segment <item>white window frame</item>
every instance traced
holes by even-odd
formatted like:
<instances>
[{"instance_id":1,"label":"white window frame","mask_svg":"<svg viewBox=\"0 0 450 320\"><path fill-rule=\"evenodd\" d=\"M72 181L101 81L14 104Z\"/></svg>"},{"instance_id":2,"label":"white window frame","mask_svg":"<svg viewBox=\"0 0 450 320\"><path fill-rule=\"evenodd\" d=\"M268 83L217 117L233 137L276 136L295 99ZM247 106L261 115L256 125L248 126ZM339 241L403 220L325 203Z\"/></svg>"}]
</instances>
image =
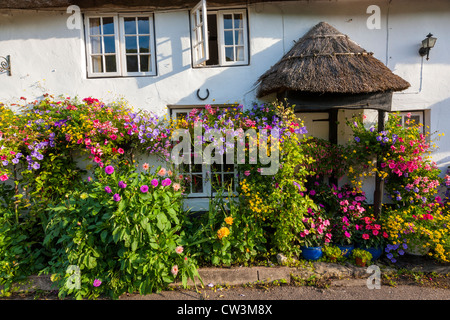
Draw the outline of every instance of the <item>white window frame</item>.
<instances>
[{"instance_id":1,"label":"white window frame","mask_svg":"<svg viewBox=\"0 0 450 320\"><path fill-rule=\"evenodd\" d=\"M117 15L109 14L97 14L93 15L85 15L85 36L87 60L88 72L88 76L93 77L109 77L120 76L119 52L120 48L120 44L118 38L118 28ZM110 18L113 17L114 26L115 48L116 51L114 55L116 56L116 72L93 72L92 56L96 56L97 55L102 57L102 64L103 70L106 70L106 65L104 57L105 56L104 47L104 43L105 42L101 41L101 54L96 54L92 53L91 39L90 28L89 19L100 18L102 22L102 18ZM100 29L101 27L100 37L103 38L104 37L103 30L103 23L101 23Z\"/></svg>"},{"instance_id":2,"label":"white window frame","mask_svg":"<svg viewBox=\"0 0 450 320\"><path fill-rule=\"evenodd\" d=\"M216 192L212 188L212 181L211 183L212 175L212 164L202 164L202 184L203 192L197 192L197 193L189 191L188 198L209 198L215 196ZM171 113L172 119L175 123L178 118L177 118L179 114L189 114L192 110L192 108L172 108L169 110ZM233 173L227 173L222 170L216 173L221 175L223 179L224 175L225 174L229 175L234 174L234 189L236 189L238 185L237 178L237 167L235 166ZM228 192L224 192L224 195L228 195ZM195 164L196 163L191 163L190 166ZM196 109L201 109L200 107ZM221 164L225 165L226 163ZM191 171L188 172L191 174Z\"/></svg>"},{"instance_id":3,"label":"white window frame","mask_svg":"<svg viewBox=\"0 0 450 320\"><path fill-rule=\"evenodd\" d=\"M153 17L153 13L141 13L137 14L131 13L126 13L122 14L118 13L106 13L102 14L96 13L91 14L86 14L84 19L85 27L86 59L87 57L87 74L89 78L122 77L152 76L156 76L156 60L155 37ZM149 39L150 51L150 71L146 72L128 72L126 68L125 33L124 35L124 17L148 17L149 21L150 41ZM108 17L113 18L114 24L114 29L115 45L116 51L114 55L116 56L116 72L93 72L92 56L98 55L103 57L105 55L103 41L102 42L102 54L93 54L91 45L90 36L91 38L89 20L93 18L103 18ZM103 69L106 70L106 66L103 58L102 57ZM101 29L101 37L103 37L103 29ZM140 63L140 59L138 59L138 63Z\"/></svg>"},{"instance_id":4,"label":"white window frame","mask_svg":"<svg viewBox=\"0 0 450 320\"><path fill-rule=\"evenodd\" d=\"M206 0L201 0L191 11L191 47L193 67L221 67L228 66L249 65L249 49L248 32L247 11L245 8L233 9L216 9L208 13L210 14L215 14L217 18L218 48L219 60L217 65L206 65L205 62L209 60L209 50L208 27L207 22L208 12L206 4ZM242 14L243 22L242 20L243 48L244 58L241 62L236 60L236 50L234 54L235 60L233 61L226 61L225 48L231 45L225 45L224 28L224 15L227 14ZM203 55L199 54L198 48L203 42ZM200 21L200 15L202 18L202 23L195 23ZM234 39L235 34L233 30L233 39ZM233 41L233 47L236 47Z\"/></svg>"},{"instance_id":5,"label":"white window frame","mask_svg":"<svg viewBox=\"0 0 450 320\"><path fill-rule=\"evenodd\" d=\"M402 122L402 126L405 127L406 122L408 118L407 115L409 112L411 115L411 117L416 116L420 117L419 118L419 122L414 122L415 125L421 124L422 126L421 131L422 129L422 133L426 130L424 129L425 125L425 120L424 118L425 112L421 110L419 111L420 110L416 111L401 111L400 114Z\"/></svg>"},{"instance_id":6,"label":"white window frame","mask_svg":"<svg viewBox=\"0 0 450 320\"><path fill-rule=\"evenodd\" d=\"M247 36L248 32L247 27L247 11L244 9L236 9L234 10L221 10L217 11L218 34L219 50L219 63L221 66L248 65L248 41ZM234 50L234 61L226 61L225 48L231 46L229 45L225 45L224 32L225 32L224 25L224 15L226 15L229 14L233 16L233 22L234 20L234 14L242 14L243 21L242 19L243 47L244 59L241 61L236 60L236 50ZM234 28L234 22L233 25L233 39L235 35ZM236 48L234 39L232 47Z\"/></svg>"},{"instance_id":7,"label":"white window frame","mask_svg":"<svg viewBox=\"0 0 450 320\"><path fill-rule=\"evenodd\" d=\"M129 76L133 77L138 76L152 76L156 75L156 63L154 39L153 22L153 14L147 13L149 14L119 14L120 40L121 47L120 48L121 61L123 62L121 65L122 72L122 76ZM144 55L150 55L150 60L149 64L150 70L146 72L127 72L126 57L125 27L124 18L138 18L140 17L149 18L149 34L141 34L147 36L149 36L149 46L150 52ZM138 65L140 70L140 60L138 57ZM138 51L137 56L140 57L139 48L138 44ZM142 36L138 32L137 37Z\"/></svg>"},{"instance_id":8,"label":"white window frame","mask_svg":"<svg viewBox=\"0 0 450 320\"><path fill-rule=\"evenodd\" d=\"M208 31L207 20L207 13L206 0L202 0L191 10L191 32L192 48L193 66L200 66L209 59Z\"/></svg>"}]
</instances>

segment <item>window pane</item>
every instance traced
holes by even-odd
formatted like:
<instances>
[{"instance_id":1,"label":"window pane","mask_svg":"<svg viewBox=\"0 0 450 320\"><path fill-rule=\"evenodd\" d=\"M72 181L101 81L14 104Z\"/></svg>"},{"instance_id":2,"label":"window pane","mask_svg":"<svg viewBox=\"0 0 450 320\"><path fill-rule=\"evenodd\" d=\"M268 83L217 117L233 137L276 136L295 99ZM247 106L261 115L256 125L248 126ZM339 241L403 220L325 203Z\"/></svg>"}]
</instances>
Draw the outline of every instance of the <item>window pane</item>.
<instances>
[{"instance_id":1,"label":"window pane","mask_svg":"<svg viewBox=\"0 0 450 320\"><path fill-rule=\"evenodd\" d=\"M104 72L103 71L102 56L92 56L92 68L93 72L98 73Z\"/></svg>"},{"instance_id":2,"label":"window pane","mask_svg":"<svg viewBox=\"0 0 450 320\"><path fill-rule=\"evenodd\" d=\"M224 17L224 29L231 29L233 28L232 19L232 15L230 14L225 14Z\"/></svg>"},{"instance_id":3,"label":"window pane","mask_svg":"<svg viewBox=\"0 0 450 320\"><path fill-rule=\"evenodd\" d=\"M149 72L150 70L150 55L141 55L140 58L140 62L141 72Z\"/></svg>"},{"instance_id":4,"label":"window pane","mask_svg":"<svg viewBox=\"0 0 450 320\"><path fill-rule=\"evenodd\" d=\"M192 174L192 192L197 193L202 193L203 191L203 180L202 175Z\"/></svg>"},{"instance_id":5,"label":"window pane","mask_svg":"<svg viewBox=\"0 0 450 320\"><path fill-rule=\"evenodd\" d=\"M101 38L100 36L94 36L96 37L91 37L91 53L95 54L100 53L102 53Z\"/></svg>"},{"instance_id":6,"label":"window pane","mask_svg":"<svg viewBox=\"0 0 450 320\"><path fill-rule=\"evenodd\" d=\"M141 17L139 18L138 19L138 26L139 34L150 34L149 19L148 17Z\"/></svg>"},{"instance_id":7,"label":"window pane","mask_svg":"<svg viewBox=\"0 0 450 320\"><path fill-rule=\"evenodd\" d=\"M103 20L103 34L114 34L114 21L113 17L104 17Z\"/></svg>"},{"instance_id":8,"label":"window pane","mask_svg":"<svg viewBox=\"0 0 450 320\"><path fill-rule=\"evenodd\" d=\"M100 18L89 18L89 31L91 35L100 35Z\"/></svg>"},{"instance_id":9,"label":"window pane","mask_svg":"<svg viewBox=\"0 0 450 320\"><path fill-rule=\"evenodd\" d=\"M148 36L140 36L139 39L139 47L140 53L149 53L150 51L150 37Z\"/></svg>"},{"instance_id":10,"label":"window pane","mask_svg":"<svg viewBox=\"0 0 450 320\"><path fill-rule=\"evenodd\" d=\"M233 44L239 45L243 45L243 31L235 31L235 37L234 39L235 43Z\"/></svg>"},{"instance_id":11,"label":"window pane","mask_svg":"<svg viewBox=\"0 0 450 320\"><path fill-rule=\"evenodd\" d=\"M106 72L115 72L117 71L116 64L116 56L114 55L107 55L109 56L105 56L105 60Z\"/></svg>"},{"instance_id":12,"label":"window pane","mask_svg":"<svg viewBox=\"0 0 450 320\"><path fill-rule=\"evenodd\" d=\"M137 53L137 38L133 36L129 37L127 37L125 38L126 48L126 53Z\"/></svg>"},{"instance_id":13,"label":"window pane","mask_svg":"<svg viewBox=\"0 0 450 320\"><path fill-rule=\"evenodd\" d=\"M130 72L138 72L138 56L136 55L128 55L127 57L126 55L127 71Z\"/></svg>"},{"instance_id":14,"label":"window pane","mask_svg":"<svg viewBox=\"0 0 450 320\"><path fill-rule=\"evenodd\" d=\"M239 46L237 47L236 48L236 60L239 61L244 61L244 48L243 46Z\"/></svg>"},{"instance_id":15,"label":"window pane","mask_svg":"<svg viewBox=\"0 0 450 320\"><path fill-rule=\"evenodd\" d=\"M104 43L105 53L114 53L116 52L115 47L115 37L113 36L105 36L104 39Z\"/></svg>"},{"instance_id":16,"label":"window pane","mask_svg":"<svg viewBox=\"0 0 450 320\"><path fill-rule=\"evenodd\" d=\"M234 47L226 47L225 49L226 61L234 61Z\"/></svg>"},{"instance_id":17,"label":"window pane","mask_svg":"<svg viewBox=\"0 0 450 320\"><path fill-rule=\"evenodd\" d=\"M243 19L242 14L234 14L234 28L243 28Z\"/></svg>"},{"instance_id":18,"label":"window pane","mask_svg":"<svg viewBox=\"0 0 450 320\"><path fill-rule=\"evenodd\" d=\"M225 31L224 34L225 41L225 45L232 45L234 44L233 37L233 31Z\"/></svg>"},{"instance_id":19,"label":"window pane","mask_svg":"<svg viewBox=\"0 0 450 320\"><path fill-rule=\"evenodd\" d=\"M125 34L136 34L136 22L135 18L124 18Z\"/></svg>"}]
</instances>

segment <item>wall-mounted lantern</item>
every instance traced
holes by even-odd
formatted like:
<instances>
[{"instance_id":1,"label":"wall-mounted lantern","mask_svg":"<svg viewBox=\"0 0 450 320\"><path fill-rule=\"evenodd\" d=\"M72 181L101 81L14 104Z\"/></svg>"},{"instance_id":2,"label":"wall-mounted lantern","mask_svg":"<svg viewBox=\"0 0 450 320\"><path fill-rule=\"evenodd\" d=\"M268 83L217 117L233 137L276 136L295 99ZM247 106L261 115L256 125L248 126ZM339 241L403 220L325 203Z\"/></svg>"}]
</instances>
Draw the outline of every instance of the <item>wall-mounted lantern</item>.
<instances>
[{"instance_id":1,"label":"wall-mounted lantern","mask_svg":"<svg viewBox=\"0 0 450 320\"><path fill-rule=\"evenodd\" d=\"M6 57L0 56L0 74L3 73L7 73L8 76L11 76L11 70L10 57L8 54Z\"/></svg>"},{"instance_id":2,"label":"wall-mounted lantern","mask_svg":"<svg viewBox=\"0 0 450 320\"><path fill-rule=\"evenodd\" d=\"M433 36L430 32L422 42L422 46L419 50L419 53L422 57L426 55L427 56L426 60L429 60L429 53L431 48L433 48L436 42L437 38L433 37Z\"/></svg>"}]
</instances>

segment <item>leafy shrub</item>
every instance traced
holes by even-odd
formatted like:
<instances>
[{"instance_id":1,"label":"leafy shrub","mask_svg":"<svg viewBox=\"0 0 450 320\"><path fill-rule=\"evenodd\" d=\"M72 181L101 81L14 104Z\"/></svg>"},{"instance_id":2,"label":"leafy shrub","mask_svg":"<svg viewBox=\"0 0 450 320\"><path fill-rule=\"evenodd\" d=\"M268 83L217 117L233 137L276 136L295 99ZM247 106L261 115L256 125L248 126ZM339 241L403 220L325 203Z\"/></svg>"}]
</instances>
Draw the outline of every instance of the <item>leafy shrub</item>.
<instances>
[{"instance_id":1,"label":"leafy shrub","mask_svg":"<svg viewBox=\"0 0 450 320\"><path fill-rule=\"evenodd\" d=\"M47 271L58 275L54 277L60 281L60 296L73 293L77 298L88 297L95 297L102 293L116 297L125 292L137 292L144 294L164 289L169 284L175 281L180 273L182 283L186 285L188 279L198 275L195 262L183 251L181 223L183 212L181 206L182 191L180 183L170 171L163 168L153 173L145 171L139 173L134 171L135 167L128 165L110 166L96 169L94 181L85 183L84 188L73 192L62 205L49 207L49 222L46 228L45 245L51 248L53 258ZM79 266L81 278L81 288L74 288L66 283L71 274L66 271L72 265Z\"/></svg>"}]
</instances>

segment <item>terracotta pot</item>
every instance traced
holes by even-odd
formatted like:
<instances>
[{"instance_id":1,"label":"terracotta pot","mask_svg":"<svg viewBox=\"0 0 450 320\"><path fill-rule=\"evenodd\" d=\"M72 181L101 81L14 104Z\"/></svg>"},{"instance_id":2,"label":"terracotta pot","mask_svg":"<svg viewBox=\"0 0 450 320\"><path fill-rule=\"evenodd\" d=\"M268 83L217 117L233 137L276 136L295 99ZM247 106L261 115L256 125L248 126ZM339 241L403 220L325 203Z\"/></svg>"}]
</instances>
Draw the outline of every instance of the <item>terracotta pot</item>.
<instances>
[{"instance_id":1,"label":"terracotta pot","mask_svg":"<svg viewBox=\"0 0 450 320\"><path fill-rule=\"evenodd\" d=\"M362 258L357 257L356 256L355 261L358 266L364 267L366 266L366 262L361 259Z\"/></svg>"}]
</instances>

